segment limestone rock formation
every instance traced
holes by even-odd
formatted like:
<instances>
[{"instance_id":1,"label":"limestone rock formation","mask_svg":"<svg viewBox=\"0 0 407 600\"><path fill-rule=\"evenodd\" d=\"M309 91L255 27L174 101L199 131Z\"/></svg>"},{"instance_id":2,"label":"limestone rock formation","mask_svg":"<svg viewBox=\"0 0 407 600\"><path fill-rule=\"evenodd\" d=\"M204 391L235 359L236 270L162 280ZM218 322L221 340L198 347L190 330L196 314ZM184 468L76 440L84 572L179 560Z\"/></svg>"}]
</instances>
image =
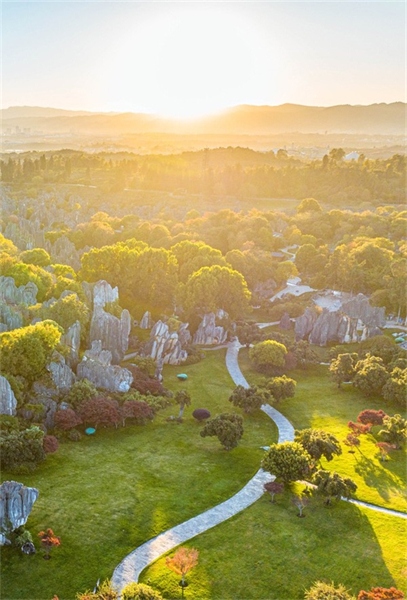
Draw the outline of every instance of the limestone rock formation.
<instances>
[{"instance_id":1,"label":"limestone rock formation","mask_svg":"<svg viewBox=\"0 0 407 600\"><path fill-rule=\"evenodd\" d=\"M17 400L16 399L13 391L9 382L5 377L0 375L0 414L12 416L16 415Z\"/></svg>"},{"instance_id":2,"label":"limestone rock formation","mask_svg":"<svg viewBox=\"0 0 407 600\"><path fill-rule=\"evenodd\" d=\"M357 296L342 304L342 311L351 318L360 320L362 324L372 329L375 327L382 327L386 324L385 307L372 307L369 302L368 298L362 294L358 294Z\"/></svg>"},{"instance_id":3,"label":"limestone rock formation","mask_svg":"<svg viewBox=\"0 0 407 600\"><path fill-rule=\"evenodd\" d=\"M315 310L310 308L306 308L304 314L297 318L295 324L295 332L296 340L304 339L308 337L311 332L316 321L318 316Z\"/></svg>"},{"instance_id":4,"label":"limestone rock formation","mask_svg":"<svg viewBox=\"0 0 407 600\"><path fill-rule=\"evenodd\" d=\"M105 312L103 307L99 304L95 304L91 320L90 331L90 342L100 340L102 344L102 348L111 352L112 356L112 361L115 365L122 360L128 348L129 335L131 328L131 319L130 314L126 309L122 311L120 319L112 314Z\"/></svg>"},{"instance_id":5,"label":"limestone rock formation","mask_svg":"<svg viewBox=\"0 0 407 600\"><path fill-rule=\"evenodd\" d=\"M154 323L153 322L151 317L151 313L148 311L146 311L143 316L140 322L139 327L142 329L150 329L152 328Z\"/></svg>"},{"instance_id":6,"label":"limestone rock formation","mask_svg":"<svg viewBox=\"0 0 407 600\"><path fill-rule=\"evenodd\" d=\"M66 333L61 337L61 344L65 345L69 349L69 353L66 359L67 364L72 368L76 368L79 361L79 354L81 334L81 326L79 321L77 321L67 329Z\"/></svg>"},{"instance_id":7,"label":"limestone rock formation","mask_svg":"<svg viewBox=\"0 0 407 600\"><path fill-rule=\"evenodd\" d=\"M112 355L110 351L102 349L102 344L100 340L94 340L90 350L87 350L77 368L77 374L80 379L87 379L93 383L99 388L114 392L124 392L128 391L133 380L133 377L129 370L120 367L116 365L111 365Z\"/></svg>"},{"instance_id":8,"label":"limestone rock formation","mask_svg":"<svg viewBox=\"0 0 407 600\"><path fill-rule=\"evenodd\" d=\"M307 308L302 316L296 319L295 329L296 339L307 339L310 343L323 346L330 342L348 343L362 341L368 337L380 333L379 327L385 325L385 308L371 307L367 297L362 294L343 302L337 299L333 308L324 307L319 316L314 309Z\"/></svg>"},{"instance_id":9,"label":"limestone rock formation","mask_svg":"<svg viewBox=\"0 0 407 600\"><path fill-rule=\"evenodd\" d=\"M52 356L52 360L46 367L51 377L53 383L58 390L62 392L67 392L72 386L76 382L76 377L68 364L67 365L65 359L59 352L55 351Z\"/></svg>"},{"instance_id":10,"label":"limestone rock formation","mask_svg":"<svg viewBox=\"0 0 407 600\"><path fill-rule=\"evenodd\" d=\"M25 524L32 509L34 503L38 497L39 493L37 489L24 486L23 484L13 481L5 481L0 486L0 545L3 545L7 542L6 533L12 531Z\"/></svg>"},{"instance_id":11,"label":"limestone rock formation","mask_svg":"<svg viewBox=\"0 0 407 600\"><path fill-rule=\"evenodd\" d=\"M169 364L178 365L185 361L187 357L187 352L183 349L180 337L184 340L191 336L187 330L188 324L182 324L179 332L170 332L168 325L159 319L152 329L150 334L150 338L143 347L141 354L144 356L149 356L155 360L162 360L163 364Z\"/></svg>"},{"instance_id":12,"label":"limestone rock formation","mask_svg":"<svg viewBox=\"0 0 407 600\"><path fill-rule=\"evenodd\" d=\"M24 285L17 287L13 278L1 276L0 279L0 302L16 305L17 304L24 304L28 306L36 304L37 300L36 298L38 291L37 286L31 281Z\"/></svg>"},{"instance_id":13,"label":"limestone rock formation","mask_svg":"<svg viewBox=\"0 0 407 600\"><path fill-rule=\"evenodd\" d=\"M17 308L11 305L6 304L0 302L0 332L11 331L19 328L23 326L23 317L21 311Z\"/></svg>"},{"instance_id":14,"label":"limestone rock formation","mask_svg":"<svg viewBox=\"0 0 407 600\"><path fill-rule=\"evenodd\" d=\"M288 330L292 329L292 323L288 313L286 311L282 316L280 320L279 325L280 329L284 330Z\"/></svg>"},{"instance_id":15,"label":"limestone rock formation","mask_svg":"<svg viewBox=\"0 0 407 600\"><path fill-rule=\"evenodd\" d=\"M213 313L206 313L204 316L193 338L193 343L199 345L213 345L226 343L228 332L221 326L216 326L216 317L221 318L225 315L220 316Z\"/></svg>"},{"instance_id":16,"label":"limestone rock formation","mask_svg":"<svg viewBox=\"0 0 407 600\"><path fill-rule=\"evenodd\" d=\"M69 265L77 272L80 268L81 264L80 259L81 253L76 249L74 244L69 240L67 236L63 235L52 244L48 243L46 249L52 257L53 263L59 263Z\"/></svg>"},{"instance_id":17,"label":"limestone rock formation","mask_svg":"<svg viewBox=\"0 0 407 600\"><path fill-rule=\"evenodd\" d=\"M94 284L93 291L93 302L94 306L100 306L104 307L108 303L114 302L118 301L119 297L118 288L116 287L112 288L110 284L103 280L101 280Z\"/></svg>"}]
</instances>

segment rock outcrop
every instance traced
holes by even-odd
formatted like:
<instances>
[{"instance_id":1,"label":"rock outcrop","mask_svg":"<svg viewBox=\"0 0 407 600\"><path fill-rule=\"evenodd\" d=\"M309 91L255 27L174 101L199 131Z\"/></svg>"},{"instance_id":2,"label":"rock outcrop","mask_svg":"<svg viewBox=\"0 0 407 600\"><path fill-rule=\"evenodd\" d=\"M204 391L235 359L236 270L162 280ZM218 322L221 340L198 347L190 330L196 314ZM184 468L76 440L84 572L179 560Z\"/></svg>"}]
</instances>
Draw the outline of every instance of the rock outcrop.
<instances>
[{"instance_id":1,"label":"rock outcrop","mask_svg":"<svg viewBox=\"0 0 407 600\"><path fill-rule=\"evenodd\" d=\"M6 304L0 302L0 332L11 331L19 328L23 326L23 317L21 311L17 308L11 305Z\"/></svg>"},{"instance_id":2,"label":"rock outcrop","mask_svg":"<svg viewBox=\"0 0 407 600\"><path fill-rule=\"evenodd\" d=\"M0 414L12 416L16 416L17 401L15 397L14 393L9 382L5 377L0 375Z\"/></svg>"},{"instance_id":3,"label":"rock outcrop","mask_svg":"<svg viewBox=\"0 0 407 600\"><path fill-rule=\"evenodd\" d=\"M61 338L61 344L65 345L69 349L69 353L66 359L67 364L72 368L76 368L79 361L79 354L81 334L81 326L79 321L76 321L66 332Z\"/></svg>"},{"instance_id":4,"label":"rock outcrop","mask_svg":"<svg viewBox=\"0 0 407 600\"><path fill-rule=\"evenodd\" d=\"M112 357L112 362L117 365L123 358L128 348L129 335L131 328L131 319L130 314L125 308L121 313L121 319L105 311L101 305L95 304L92 316L90 328L90 343L96 340L100 340L102 344L102 349L111 351Z\"/></svg>"},{"instance_id":5,"label":"rock outcrop","mask_svg":"<svg viewBox=\"0 0 407 600\"><path fill-rule=\"evenodd\" d=\"M6 536L8 532L12 531L25 524L32 509L34 503L38 497L39 493L37 489L24 486L23 484L13 481L5 481L0 486L0 545L4 545L7 540Z\"/></svg>"},{"instance_id":6,"label":"rock outcrop","mask_svg":"<svg viewBox=\"0 0 407 600\"><path fill-rule=\"evenodd\" d=\"M52 356L52 361L47 365L47 369L50 374L52 381L56 388L61 392L68 392L69 390L76 381L76 377L72 370L68 364L67 365L65 359L59 352L55 351Z\"/></svg>"},{"instance_id":7,"label":"rock outcrop","mask_svg":"<svg viewBox=\"0 0 407 600\"><path fill-rule=\"evenodd\" d=\"M151 313L148 311L146 311L143 316L140 322L139 327L142 329L150 329L152 328L154 324L151 317Z\"/></svg>"},{"instance_id":8,"label":"rock outcrop","mask_svg":"<svg viewBox=\"0 0 407 600\"><path fill-rule=\"evenodd\" d=\"M291 330L293 325L288 313L286 311L282 316L280 320L279 325L280 329L285 330Z\"/></svg>"},{"instance_id":9,"label":"rock outcrop","mask_svg":"<svg viewBox=\"0 0 407 600\"><path fill-rule=\"evenodd\" d=\"M333 310L326 307L319 314L313 309L307 308L302 316L296 318L295 329L296 339L307 339L310 343L323 346L330 342L348 343L361 341L373 335L380 333L379 327L385 325L385 308L370 307L368 298L361 294L342 303L338 300Z\"/></svg>"},{"instance_id":10,"label":"rock outcrop","mask_svg":"<svg viewBox=\"0 0 407 600\"><path fill-rule=\"evenodd\" d=\"M185 344L191 337L188 330L188 324L182 324L177 332L170 332L168 325L159 319L152 329L150 334L150 338L143 347L141 354L144 356L148 356L158 361L162 361L163 364L169 364L178 365L185 361L187 357L187 352L183 348L183 343Z\"/></svg>"},{"instance_id":11,"label":"rock outcrop","mask_svg":"<svg viewBox=\"0 0 407 600\"><path fill-rule=\"evenodd\" d=\"M102 344L100 340L94 340L91 349L86 351L81 362L77 366L77 374L80 379L87 379L93 383L98 388L104 389L114 392L127 392L130 388L133 378L132 373L128 370L111 364L112 359L112 355L110 351L102 349Z\"/></svg>"},{"instance_id":12,"label":"rock outcrop","mask_svg":"<svg viewBox=\"0 0 407 600\"><path fill-rule=\"evenodd\" d=\"M193 338L193 343L197 345L216 345L225 343L227 339L227 331L221 326L216 326L216 317L222 318L223 314L221 315L213 313L206 313L204 316Z\"/></svg>"},{"instance_id":13,"label":"rock outcrop","mask_svg":"<svg viewBox=\"0 0 407 600\"><path fill-rule=\"evenodd\" d=\"M121 311L120 318L104 310L106 304L118 302L119 296L117 287L112 288L110 284L103 280L100 280L92 287L88 285L84 287L86 295L90 293L93 304L93 311L91 319L89 339L91 344L95 340L100 340L102 344L102 349L111 351L113 364L118 364L123 358L128 348L130 329L131 331L131 319L130 314L126 309Z\"/></svg>"},{"instance_id":14,"label":"rock outcrop","mask_svg":"<svg viewBox=\"0 0 407 600\"><path fill-rule=\"evenodd\" d=\"M0 302L13 305L22 304L29 306L36 304L38 289L34 283L30 281L27 284L17 287L13 278L1 276L0 279Z\"/></svg>"}]
</instances>

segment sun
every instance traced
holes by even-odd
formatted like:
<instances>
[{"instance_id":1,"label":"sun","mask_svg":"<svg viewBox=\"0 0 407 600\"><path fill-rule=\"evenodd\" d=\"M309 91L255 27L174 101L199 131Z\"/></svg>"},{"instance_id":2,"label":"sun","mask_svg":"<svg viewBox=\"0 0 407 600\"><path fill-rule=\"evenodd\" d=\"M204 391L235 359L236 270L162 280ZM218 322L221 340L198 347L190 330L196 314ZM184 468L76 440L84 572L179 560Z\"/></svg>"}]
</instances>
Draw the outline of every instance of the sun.
<instances>
[{"instance_id":1,"label":"sun","mask_svg":"<svg viewBox=\"0 0 407 600\"><path fill-rule=\"evenodd\" d=\"M110 105L124 103L128 110L154 113L163 116L187 119L204 115L233 105L250 102L250 93L257 93L260 80L262 86L270 73L264 71L264 64L260 59L259 36L254 27L250 28L243 16L237 12L232 15L220 5L195 4L165 7L160 14L150 18L146 17L125 34L111 63L111 76L109 80Z\"/></svg>"}]
</instances>

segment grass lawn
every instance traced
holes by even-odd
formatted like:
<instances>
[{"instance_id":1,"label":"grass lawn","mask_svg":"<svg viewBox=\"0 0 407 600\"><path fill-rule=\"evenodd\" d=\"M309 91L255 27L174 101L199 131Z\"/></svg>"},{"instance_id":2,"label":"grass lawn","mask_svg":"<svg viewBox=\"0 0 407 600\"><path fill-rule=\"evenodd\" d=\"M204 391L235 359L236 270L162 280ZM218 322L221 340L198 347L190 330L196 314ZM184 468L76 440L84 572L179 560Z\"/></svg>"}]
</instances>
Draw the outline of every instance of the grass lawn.
<instances>
[{"instance_id":1,"label":"grass lawn","mask_svg":"<svg viewBox=\"0 0 407 600\"><path fill-rule=\"evenodd\" d=\"M349 431L346 423L357 420L358 413L367 408L382 409L390 415L403 413L398 405L391 406L378 397L368 399L350 385L343 385L340 390L330 379L327 366L318 365L310 369L291 372L288 375L297 381L296 396L275 405L290 421L296 429L313 428L323 429L335 435L341 443ZM323 458L321 462L323 468L335 471L354 480L358 487L355 497L374 504L402 511L407 513L406 468L406 450L392 451L385 462L380 461L380 453L375 445L376 440L371 434L361 436L361 447L352 455L346 445L342 443L342 455L334 458L330 463ZM243 349L239 354L239 364L245 376L250 383L258 383L264 379L262 375L252 370L247 351ZM375 427L372 434L377 434L381 427Z\"/></svg>"},{"instance_id":2,"label":"grass lawn","mask_svg":"<svg viewBox=\"0 0 407 600\"><path fill-rule=\"evenodd\" d=\"M191 416L193 408L206 407L214 415L234 408L227 400L234 386L225 368L224 350L208 352L207 358L199 364L181 368L190 375L188 381L182 384L176 377L179 367L165 367L165 384L174 389L188 388L194 404L185 410L185 423L166 422L166 416L178 414L178 407L171 407L158 414L154 422L144 427L99 430L95 436L85 438L79 443L63 443L55 455L50 455L34 474L25 477L2 472L2 480L12 479L37 488L40 493L26 526L34 536L42 529L50 527L61 537L61 546L55 549L50 561L43 560L41 553L28 557L9 547L3 547L1 561L2 580L1 599L50 600L56 593L61 600L74 598L77 591L93 588L97 579L110 577L116 565L132 550L146 540L220 502L238 491L256 473L263 452L260 448L266 438L277 439L276 429L263 413L245 420L245 433L239 447L230 452L224 451L216 438L200 438L201 427Z\"/></svg>"},{"instance_id":3,"label":"grass lawn","mask_svg":"<svg viewBox=\"0 0 407 600\"><path fill-rule=\"evenodd\" d=\"M187 575L186 599L191 600L297 600L304 599L304 591L318 579L342 583L354 593L379 585L406 589L405 542L407 531L406 521L341 502L330 508L326 508L314 498L304 512L306 518L297 518L297 509L290 503L290 494L288 490L272 505L266 495L253 505L238 515L192 540L185 545L198 549L200 553L198 566ZM167 568L163 556L142 573L140 580L160 590L165 598L180 598L179 578Z\"/></svg>"}]
</instances>

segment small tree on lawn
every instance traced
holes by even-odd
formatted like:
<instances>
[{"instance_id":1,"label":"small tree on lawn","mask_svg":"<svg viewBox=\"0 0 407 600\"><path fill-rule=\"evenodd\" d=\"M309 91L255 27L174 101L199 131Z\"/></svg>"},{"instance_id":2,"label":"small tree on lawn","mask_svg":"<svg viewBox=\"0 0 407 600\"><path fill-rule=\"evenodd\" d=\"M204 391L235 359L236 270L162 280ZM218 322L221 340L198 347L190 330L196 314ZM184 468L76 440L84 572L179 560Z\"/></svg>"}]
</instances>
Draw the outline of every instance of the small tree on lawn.
<instances>
[{"instance_id":1,"label":"small tree on lawn","mask_svg":"<svg viewBox=\"0 0 407 600\"><path fill-rule=\"evenodd\" d=\"M403 600L405 597L404 592L394 587L389 588L379 587L374 587L369 591L361 590L357 596L357 600Z\"/></svg>"},{"instance_id":2,"label":"small tree on lawn","mask_svg":"<svg viewBox=\"0 0 407 600\"><path fill-rule=\"evenodd\" d=\"M383 420L383 429L378 433L386 442L396 445L396 449L400 449L401 446L405 441L407 437L407 421L401 415L397 414L392 417L386 416Z\"/></svg>"},{"instance_id":3,"label":"small tree on lawn","mask_svg":"<svg viewBox=\"0 0 407 600\"><path fill-rule=\"evenodd\" d=\"M270 494L271 498L270 502L274 503L274 498L276 494L281 494L284 490L284 484L274 481L267 483L263 486L266 492Z\"/></svg>"},{"instance_id":4,"label":"small tree on lawn","mask_svg":"<svg viewBox=\"0 0 407 600\"><path fill-rule=\"evenodd\" d=\"M340 455L342 452L339 441L331 434L323 430L309 428L295 432L295 441L301 444L305 450L309 453L312 458L319 461L323 455L328 461L331 461L335 455Z\"/></svg>"},{"instance_id":5,"label":"small tree on lawn","mask_svg":"<svg viewBox=\"0 0 407 600\"><path fill-rule=\"evenodd\" d=\"M353 434L358 436L362 434L366 434L370 432L371 428L371 425L369 424L356 423L349 420L348 425L349 428Z\"/></svg>"},{"instance_id":6,"label":"small tree on lawn","mask_svg":"<svg viewBox=\"0 0 407 600\"><path fill-rule=\"evenodd\" d=\"M248 389L240 385L235 388L235 389L229 398L229 400L233 405L242 409L246 414L250 414L260 409L263 404L264 404L269 400L270 396L265 389L258 388L257 386L250 386Z\"/></svg>"},{"instance_id":7,"label":"small tree on lawn","mask_svg":"<svg viewBox=\"0 0 407 600\"><path fill-rule=\"evenodd\" d=\"M300 495L294 495L292 499L292 503L298 508L299 512L298 516L300 517L304 517L303 512L304 508L308 505L309 502L309 498L302 494L298 494Z\"/></svg>"},{"instance_id":8,"label":"small tree on lawn","mask_svg":"<svg viewBox=\"0 0 407 600\"><path fill-rule=\"evenodd\" d=\"M263 459L261 464L263 469L274 475L277 479L281 479L283 482L288 483L308 477L312 470L312 459L308 452L297 442L285 442L280 444L272 444L266 455Z\"/></svg>"},{"instance_id":9,"label":"small tree on lawn","mask_svg":"<svg viewBox=\"0 0 407 600\"><path fill-rule=\"evenodd\" d=\"M354 448L359 448L361 442L360 441L359 436L358 436L353 433L348 433L347 436L344 441L344 444L351 448L348 452L353 453L355 452Z\"/></svg>"},{"instance_id":10,"label":"small tree on lawn","mask_svg":"<svg viewBox=\"0 0 407 600\"><path fill-rule=\"evenodd\" d=\"M337 384L338 388L341 388L342 383L352 381L355 374L355 367L358 357L357 353L346 353L344 354L340 354L334 359L331 362L329 369L332 380Z\"/></svg>"},{"instance_id":11,"label":"small tree on lawn","mask_svg":"<svg viewBox=\"0 0 407 600\"><path fill-rule=\"evenodd\" d=\"M254 367L261 372L271 375L279 374L279 372L285 367L285 357L287 354L287 349L285 345L273 340L266 340L257 344L256 344L250 349L249 354L250 359L253 363Z\"/></svg>"},{"instance_id":12,"label":"small tree on lawn","mask_svg":"<svg viewBox=\"0 0 407 600\"><path fill-rule=\"evenodd\" d=\"M182 419L185 407L191 405L191 398L189 393L185 390L179 390L175 395L175 396L174 400L176 404L179 404L180 408L179 412L178 419Z\"/></svg>"},{"instance_id":13,"label":"small tree on lawn","mask_svg":"<svg viewBox=\"0 0 407 600\"><path fill-rule=\"evenodd\" d=\"M284 399L294 397L295 393L296 385L296 381L284 375L281 376L272 378L267 384L267 389L271 394L277 403Z\"/></svg>"},{"instance_id":14,"label":"small tree on lawn","mask_svg":"<svg viewBox=\"0 0 407 600\"><path fill-rule=\"evenodd\" d=\"M365 409L358 414L357 421L363 424L372 426L379 425L383 425L383 419L387 416L383 410Z\"/></svg>"},{"instance_id":15,"label":"small tree on lawn","mask_svg":"<svg viewBox=\"0 0 407 600\"><path fill-rule=\"evenodd\" d=\"M338 501L341 497L350 498L351 494L355 492L358 486L349 478L343 478L337 473L324 470L319 470L314 476L313 480L316 485L316 493L322 495L325 499L325 504L329 506L335 497Z\"/></svg>"},{"instance_id":16,"label":"small tree on lawn","mask_svg":"<svg viewBox=\"0 0 407 600\"><path fill-rule=\"evenodd\" d=\"M350 594L342 584L339 584L337 588L334 583L329 583L318 581L313 584L311 588L305 592L304 600L355 600L355 597Z\"/></svg>"},{"instance_id":17,"label":"small tree on lawn","mask_svg":"<svg viewBox=\"0 0 407 600\"><path fill-rule=\"evenodd\" d=\"M176 552L173 557L166 557L166 563L167 567L173 571L181 576L181 581L182 591L185 586L185 577L188 572L198 564L199 551L193 548L180 547Z\"/></svg>"},{"instance_id":18,"label":"small tree on lawn","mask_svg":"<svg viewBox=\"0 0 407 600\"><path fill-rule=\"evenodd\" d=\"M52 548L60 545L61 543L60 538L56 536L51 528L46 529L48 530L38 532L38 537L39 535L41 546L45 549L44 559L50 559L50 553Z\"/></svg>"},{"instance_id":19,"label":"small tree on lawn","mask_svg":"<svg viewBox=\"0 0 407 600\"><path fill-rule=\"evenodd\" d=\"M237 446L244 432L243 425L243 420L241 416L233 413L224 413L208 421L200 433L201 437L213 436L217 436L221 444L227 451Z\"/></svg>"},{"instance_id":20,"label":"small tree on lawn","mask_svg":"<svg viewBox=\"0 0 407 600\"><path fill-rule=\"evenodd\" d=\"M377 442L376 445L380 451L381 455L381 461L385 461L390 451L396 449L396 445L394 444L390 444L386 442Z\"/></svg>"}]
</instances>

